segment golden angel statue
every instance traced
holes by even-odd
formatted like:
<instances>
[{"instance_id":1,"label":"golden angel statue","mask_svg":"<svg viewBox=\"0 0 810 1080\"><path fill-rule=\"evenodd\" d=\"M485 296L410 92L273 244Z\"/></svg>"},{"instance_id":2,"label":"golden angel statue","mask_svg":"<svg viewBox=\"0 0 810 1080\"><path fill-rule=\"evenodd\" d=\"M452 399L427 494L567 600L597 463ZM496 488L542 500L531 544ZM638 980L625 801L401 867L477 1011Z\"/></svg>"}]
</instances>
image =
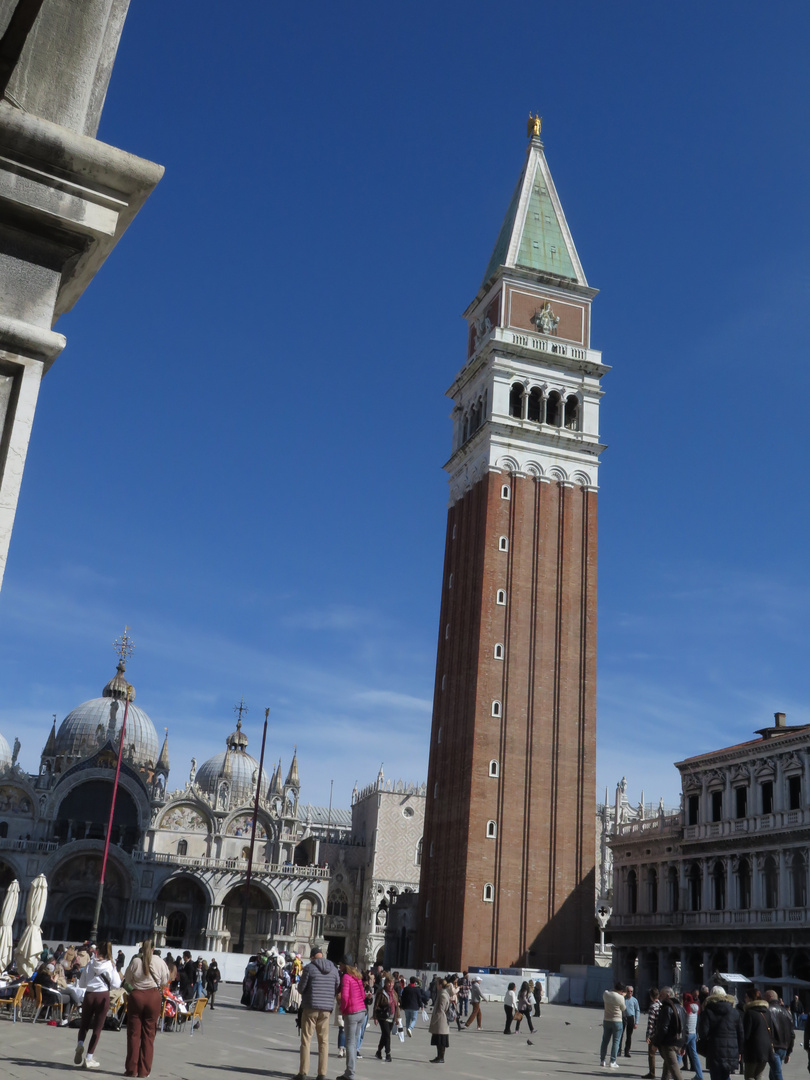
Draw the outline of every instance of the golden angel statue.
<instances>
[{"instance_id":1,"label":"golden angel statue","mask_svg":"<svg viewBox=\"0 0 810 1080\"><path fill-rule=\"evenodd\" d=\"M539 114L533 116L530 110L527 125L527 137L540 136L541 132L542 118Z\"/></svg>"}]
</instances>

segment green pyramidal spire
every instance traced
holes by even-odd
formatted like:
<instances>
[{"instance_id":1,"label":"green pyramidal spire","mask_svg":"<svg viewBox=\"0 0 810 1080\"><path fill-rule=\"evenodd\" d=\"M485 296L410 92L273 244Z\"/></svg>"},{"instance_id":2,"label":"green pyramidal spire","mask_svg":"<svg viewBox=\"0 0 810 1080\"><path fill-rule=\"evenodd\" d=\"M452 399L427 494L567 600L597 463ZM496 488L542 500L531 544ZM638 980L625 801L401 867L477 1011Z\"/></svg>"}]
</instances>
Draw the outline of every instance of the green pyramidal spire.
<instances>
[{"instance_id":1,"label":"green pyramidal spire","mask_svg":"<svg viewBox=\"0 0 810 1080\"><path fill-rule=\"evenodd\" d=\"M528 147L526 161L511 199L482 283L487 283L501 266L524 269L557 278L567 279L583 285L588 285L545 158L543 143L538 135L533 135Z\"/></svg>"}]
</instances>

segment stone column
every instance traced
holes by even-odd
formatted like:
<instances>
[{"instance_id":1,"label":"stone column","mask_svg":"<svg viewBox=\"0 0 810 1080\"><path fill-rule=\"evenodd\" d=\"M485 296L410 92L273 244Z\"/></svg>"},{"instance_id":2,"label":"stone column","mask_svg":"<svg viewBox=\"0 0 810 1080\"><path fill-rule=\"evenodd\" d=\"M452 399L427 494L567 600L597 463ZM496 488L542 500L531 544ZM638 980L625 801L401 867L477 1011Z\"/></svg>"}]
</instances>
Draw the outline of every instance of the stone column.
<instances>
[{"instance_id":1,"label":"stone column","mask_svg":"<svg viewBox=\"0 0 810 1080\"><path fill-rule=\"evenodd\" d=\"M762 950L753 950L753 978L755 981L759 981L762 975Z\"/></svg>"},{"instance_id":2,"label":"stone column","mask_svg":"<svg viewBox=\"0 0 810 1080\"><path fill-rule=\"evenodd\" d=\"M775 760L774 789L774 811L778 813L784 811L786 804L784 788L784 777L783 766L781 758L777 756Z\"/></svg>"},{"instance_id":3,"label":"stone column","mask_svg":"<svg viewBox=\"0 0 810 1080\"><path fill-rule=\"evenodd\" d=\"M712 954L710 950L704 949L702 953L702 982L707 985L711 986L712 970Z\"/></svg>"},{"instance_id":4,"label":"stone column","mask_svg":"<svg viewBox=\"0 0 810 1080\"><path fill-rule=\"evenodd\" d=\"M778 900L778 909L776 917L781 921L787 921L787 917L786 910L792 905L792 901L785 849L780 849L778 853L778 887L779 891Z\"/></svg>"},{"instance_id":5,"label":"stone column","mask_svg":"<svg viewBox=\"0 0 810 1080\"><path fill-rule=\"evenodd\" d=\"M713 899L711 889L712 884L711 880L709 863L708 859L704 858L701 861L701 909L708 912L713 906Z\"/></svg>"},{"instance_id":6,"label":"stone column","mask_svg":"<svg viewBox=\"0 0 810 1080\"><path fill-rule=\"evenodd\" d=\"M753 909L757 910L761 909L763 901L762 860L761 856L757 855L751 855L749 859L751 870L751 905Z\"/></svg>"},{"instance_id":7,"label":"stone column","mask_svg":"<svg viewBox=\"0 0 810 1080\"><path fill-rule=\"evenodd\" d=\"M727 954L727 973L733 973L736 971L736 951L733 949L728 949Z\"/></svg>"},{"instance_id":8,"label":"stone column","mask_svg":"<svg viewBox=\"0 0 810 1080\"><path fill-rule=\"evenodd\" d=\"M670 963L669 949L665 948L658 948L658 983L659 989L663 986L672 984L673 975L671 961Z\"/></svg>"}]
</instances>

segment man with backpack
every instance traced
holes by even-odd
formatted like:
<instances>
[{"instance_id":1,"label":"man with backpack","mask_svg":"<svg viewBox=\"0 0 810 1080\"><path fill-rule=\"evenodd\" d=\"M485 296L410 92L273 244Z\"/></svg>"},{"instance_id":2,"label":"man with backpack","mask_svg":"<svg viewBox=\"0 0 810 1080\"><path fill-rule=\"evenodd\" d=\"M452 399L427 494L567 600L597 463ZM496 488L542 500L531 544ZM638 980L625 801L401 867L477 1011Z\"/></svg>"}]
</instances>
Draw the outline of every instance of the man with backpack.
<instances>
[{"instance_id":1,"label":"man with backpack","mask_svg":"<svg viewBox=\"0 0 810 1080\"><path fill-rule=\"evenodd\" d=\"M657 1018L653 1041L661 1055L663 1061L661 1076L661 1080L667 1080L671 1076L676 1080L682 1080L678 1056L682 1054L687 1041L687 1020L683 1008L674 996L672 987L663 987L660 991L660 1007Z\"/></svg>"}]
</instances>

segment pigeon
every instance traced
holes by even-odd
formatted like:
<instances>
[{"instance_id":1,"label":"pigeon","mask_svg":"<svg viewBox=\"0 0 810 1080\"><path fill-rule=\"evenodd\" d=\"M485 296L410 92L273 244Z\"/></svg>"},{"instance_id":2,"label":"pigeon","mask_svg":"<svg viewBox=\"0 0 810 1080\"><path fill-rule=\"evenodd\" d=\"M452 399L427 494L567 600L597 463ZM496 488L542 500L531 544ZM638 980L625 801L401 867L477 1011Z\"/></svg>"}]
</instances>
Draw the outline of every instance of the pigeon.
<instances>
[{"instance_id":1,"label":"pigeon","mask_svg":"<svg viewBox=\"0 0 810 1080\"><path fill-rule=\"evenodd\" d=\"M531 1046L532 1045L534 1045L532 1040L528 1039L527 1040L527 1044Z\"/></svg>"}]
</instances>

